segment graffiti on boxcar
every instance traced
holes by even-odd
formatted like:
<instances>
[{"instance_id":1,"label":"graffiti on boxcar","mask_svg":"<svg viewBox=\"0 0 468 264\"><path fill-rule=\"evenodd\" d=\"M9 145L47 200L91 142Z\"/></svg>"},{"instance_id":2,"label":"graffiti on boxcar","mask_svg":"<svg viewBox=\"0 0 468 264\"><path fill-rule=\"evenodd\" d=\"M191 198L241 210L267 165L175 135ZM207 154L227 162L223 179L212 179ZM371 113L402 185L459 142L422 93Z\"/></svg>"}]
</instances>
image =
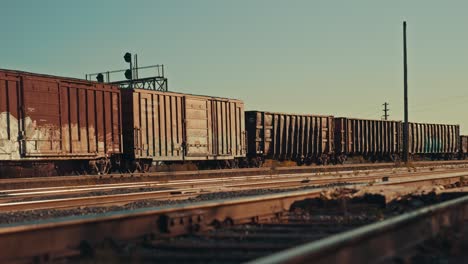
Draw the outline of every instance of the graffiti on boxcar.
<instances>
[{"instance_id":1,"label":"graffiti on boxcar","mask_svg":"<svg viewBox=\"0 0 468 264\"><path fill-rule=\"evenodd\" d=\"M53 124L47 123L39 126L36 120L32 120L30 117L26 117L23 122L25 135L24 141L25 153L55 153L60 152L60 130L58 126Z\"/></svg>"},{"instance_id":2,"label":"graffiti on boxcar","mask_svg":"<svg viewBox=\"0 0 468 264\"><path fill-rule=\"evenodd\" d=\"M441 140L439 138L435 137L432 138L434 152L439 153L437 152L442 152L442 147Z\"/></svg>"},{"instance_id":3,"label":"graffiti on boxcar","mask_svg":"<svg viewBox=\"0 0 468 264\"><path fill-rule=\"evenodd\" d=\"M424 149L423 149L425 153L441 153L442 151L442 146L441 141L439 138L435 137L427 137L424 144Z\"/></svg>"},{"instance_id":4,"label":"graffiti on boxcar","mask_svg":"<svg viewBox=\"0 0 468 264\"><path fill-rule=\"evenodd\" d=\"M37 126L37 122L29 117L24 118L22 123L24 126L24 131L19 130L20 125L17 118L7 112L4 112L0 114L0 155L8 159L19 159L21 155L27 153L55 152L60 152L60 131L58 126L49 124L40 126Z\"/></svg>"}]
</instances>

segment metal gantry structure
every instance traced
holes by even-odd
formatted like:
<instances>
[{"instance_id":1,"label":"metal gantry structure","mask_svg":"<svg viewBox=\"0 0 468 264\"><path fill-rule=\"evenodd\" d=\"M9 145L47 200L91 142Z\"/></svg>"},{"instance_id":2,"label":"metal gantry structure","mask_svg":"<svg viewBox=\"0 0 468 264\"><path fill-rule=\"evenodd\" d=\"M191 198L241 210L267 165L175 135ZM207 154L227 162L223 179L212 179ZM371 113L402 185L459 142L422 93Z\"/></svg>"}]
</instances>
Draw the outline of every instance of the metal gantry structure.
<instances>
[{"instance_id":1,"label":"metal gantry structure","mask_svg":"<svg viewBox=\"0 0 468 264\"><path fill-rule=\"evenodd\" d=\"M85 79L91 81L95 80L99 82L115 84L124 89L143 89L159 91L168 91L168 79L164 75L164 65L161 64L139 67L137 54L135 54L132 61L132 54L127 52L124 56L125 62L129 63L129 68L127 69L109 71L87 74L85 75ZM139 72L142 70L150 70L149 77L139 78ZM121 80L122 76L124 76L126 80ZM115 76L117 73L120 77Z\"/></svg>"}]
</instances>

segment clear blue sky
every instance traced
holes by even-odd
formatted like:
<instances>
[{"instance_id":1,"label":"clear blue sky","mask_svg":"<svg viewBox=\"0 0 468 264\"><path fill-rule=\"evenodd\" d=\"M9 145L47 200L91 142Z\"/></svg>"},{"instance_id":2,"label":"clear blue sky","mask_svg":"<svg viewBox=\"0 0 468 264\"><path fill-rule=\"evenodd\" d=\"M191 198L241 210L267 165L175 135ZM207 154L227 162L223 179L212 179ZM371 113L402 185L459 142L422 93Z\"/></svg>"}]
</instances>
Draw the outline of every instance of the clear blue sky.
<instances>
[{"instance_id":1,"label":"clear blue sky","mask_svg":"<svg viewBox=\"0 0 468 264\"><path fill-rule=\"evenodd\" d=\"M406 19L408 26L410 120L422 122L441 122L461 124L463 133L468 133L468 1L458 1L252 1L43 1L37 1L6 1L1 4L0 29L0 68L5 68L84 78L85 73L126 67L121 55L126 51L138 53L140 65L163 63L166 67L170 90L244 99L247 109L303 113L327 114L380 119L384 101L389 102L391 119L402 119L403 84L402 61L402 21Z\"/></svg>"}]
</instances>

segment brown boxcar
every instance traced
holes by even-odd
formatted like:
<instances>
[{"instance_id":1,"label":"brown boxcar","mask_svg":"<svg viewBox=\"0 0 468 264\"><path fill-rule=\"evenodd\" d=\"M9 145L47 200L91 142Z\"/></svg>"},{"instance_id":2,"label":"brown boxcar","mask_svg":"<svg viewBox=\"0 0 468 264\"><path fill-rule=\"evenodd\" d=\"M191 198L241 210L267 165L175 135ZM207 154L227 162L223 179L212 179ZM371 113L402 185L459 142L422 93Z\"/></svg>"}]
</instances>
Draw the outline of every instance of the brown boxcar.
<instances>
[{"instance_id":1,"label":"brown boxcar","mask_svg":"<svg viewBox=\"0 0 468 264\"><path fill-rule=\"evenodd\" d=\"M121 153L120 91L117 87L109 85L75 79L6 70L0 70L0 160L3 164L2 176L11 173L27 175L27 168L34 164L54 169L64 170L57 173L63 173L67 170L84 169L97 169L102 172L109 169L109 157L113 154ZM96 160L100 160L99 165L92 161ZM37 172L37 167L29 169ZM14 171L7 172L6 167Z\"/></svg>"},{"instance_id":2,"label":"brown boxcar","mask_svg":"<svg viewBox=\"0 0 468 264\"><path fill-rule=\"evenodd\" d=\"M305 115L278 113L258 111L246 111L246 126L248 137L248 156L253 165L260 165L265 159L280 160L294 160L300 165L304 163L309 164L313 162L322 163L327 163L329 158L333 153L334 148L333 133L333 116Z\"/></svg>"},{"instance_id":3,"label":"brown boxcar","mask_svg":"<svg viewBox=\"0 0 468 264\"><path fill-rule=\"evenodd\" d=\"M348 156L360 156L367 159L376 160L394 160L398 158L401 150L401 121L371 120L366 119L346 118L335 118L335 148L338 161L343 162Z\"/></svg>"},{"instance_id":4,"label":"brown boxcar","mask_svg":"<svg viewBox=\"0 0 468 264\"><path fill-rule=\"evenodd\" d=\"M134 165L140 170L147 170L152 161L162 161L168 163L184 161L192 161L207 164L222 163L223 165L234 166L233 162L237 159L245 157L244 103L239 100L186 94L170 92L163 92L141 89L122 90L122 111L124 142L124 152L127 160L137 161Z\"/></svg>"},{"instance_id":5,"label":"brown boxcar","mask_svg":"<svg viewBox=\"0 0 468 264\"><path fill-rule=\"evenodd\" d=\"M429 156L433 158L452 158L459 154L459 125L434 124L418 123L409 123L409 153L414 156L416 155L423 156Z\"/></svg>"}]
</instances>

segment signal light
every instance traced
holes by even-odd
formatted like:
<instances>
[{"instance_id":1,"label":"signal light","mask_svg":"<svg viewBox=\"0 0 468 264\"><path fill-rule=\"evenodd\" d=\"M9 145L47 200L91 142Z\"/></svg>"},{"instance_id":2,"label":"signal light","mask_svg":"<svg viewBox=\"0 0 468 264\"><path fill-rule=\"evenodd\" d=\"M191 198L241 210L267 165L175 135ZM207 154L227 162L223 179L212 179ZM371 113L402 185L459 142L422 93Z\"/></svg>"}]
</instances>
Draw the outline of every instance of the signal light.
<instances>
[{"instance_id":1,"label":"signal light","mask_svg":"<svg viewBox=\"0 0 468 264\"><path fill-rule=\"evenodd\" d=\"M128 70L126 70L124 74L127 79L131 80L132 78L132 72L129 68Z\"/></svg>"},{"instance_id":2,"label":"signal light","mask_svg":"<svg viewBox=\"0 0 468 264\"><path fill-rule=\"evenodd\" d=\"M132 57L131 53L127 52L128 53L125 53L124 57L123 57L125 61L125 62L130 63L131 63L131 55Z\"/></svg>"},{"instance_id":3,"label":"signal light","mask_svg":"<svg viewBox=\"0 0 468 264\"><path fill-rule=\"evenodd\" d=\"M103 83L104 81L104 77L102 73L100 73L96 76L97 82Z\"/></svg>"}]
</instances>

